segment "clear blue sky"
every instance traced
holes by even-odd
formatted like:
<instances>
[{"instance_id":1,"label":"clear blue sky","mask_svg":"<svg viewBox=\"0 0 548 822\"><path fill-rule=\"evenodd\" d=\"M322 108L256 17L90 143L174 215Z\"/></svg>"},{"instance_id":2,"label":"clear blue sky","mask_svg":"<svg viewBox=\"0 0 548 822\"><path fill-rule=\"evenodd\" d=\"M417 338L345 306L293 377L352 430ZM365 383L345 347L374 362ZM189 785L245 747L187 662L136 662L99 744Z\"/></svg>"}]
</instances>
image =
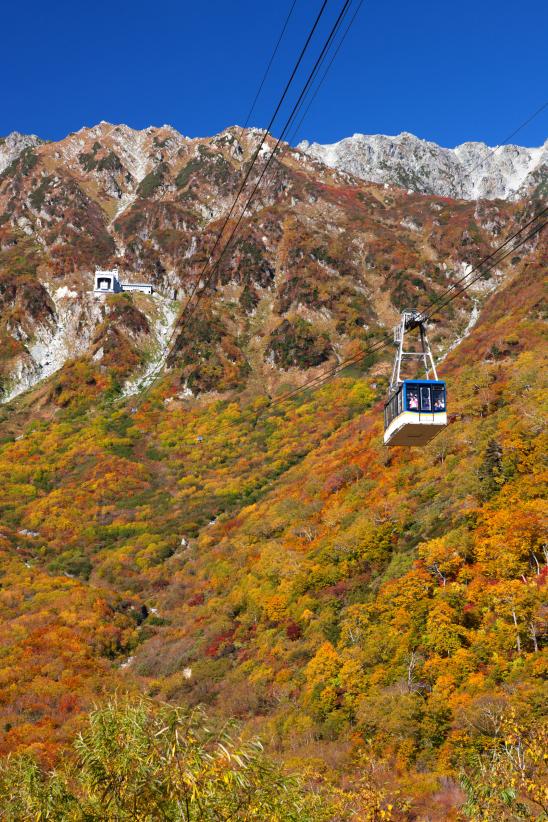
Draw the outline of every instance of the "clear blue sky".
<instances>
[{"instance_id":1,"label":"clear blue sky","mask_svg":"<svg viewBox=\"0 0 548 822\"><path fill-rule=\"evenodd\" d=\"M21 0L2 5L0 135L15 130L54 139L101 120L141 127L170 123L187 136L211 135L234 123L242 125L290 4L290 0L246 0L195 2L180 0L96 0L93 4L62 0ZM449 147L468 139L497 144L548 100L548 3L544 0L530 0L526 3L486 0L444 0L416 2L367 0L309 113L299 137L327 143L358 132L395 134L406 130ZM265 127L321 0L297 0L295 13L251 122ZM548 137L548 107L511 142L538 146ZM326 24L333 20L343 0L329 0Z\"/></svg>"}]
</instances>

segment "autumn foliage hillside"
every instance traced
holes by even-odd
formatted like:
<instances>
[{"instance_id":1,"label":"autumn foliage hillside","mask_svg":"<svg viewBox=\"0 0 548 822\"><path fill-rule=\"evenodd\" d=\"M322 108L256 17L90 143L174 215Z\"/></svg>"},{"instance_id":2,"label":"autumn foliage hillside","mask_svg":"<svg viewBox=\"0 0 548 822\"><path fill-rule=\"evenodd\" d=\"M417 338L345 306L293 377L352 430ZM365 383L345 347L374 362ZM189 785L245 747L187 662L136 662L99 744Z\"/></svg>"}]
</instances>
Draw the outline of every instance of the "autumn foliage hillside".
<instances>
[{"instance_id":1,"label":"autumn foliage hillside","mask_svg":"<svg viewBox=\"0 0 548 822\"><path fill-rule=\"evenodd\" d=\"M329 776L349 770L362 749L390 770L391 791L402 800L439 810L452 801L451 780L498 744L497 725L513 710L525 736L542 723L546 663L543 651L546 566L542 493L544 453L540 267L534 263L490 299L473 334L449 355L442 367L449 386L451 425L424 450L386 449L382 445L378 394L366 374L339 378L315 394L271 408L262 400L190 406L162 401L163 387L134 415L108 407L70 419L39 423L2 448L3 579L3 750L35 750L51 761L61 740L69 738L80 711L117 684L185 705L205 703L222 715L236 716L260 732L287 763Z\"/></svg>"},{"instance_id":2,"label":"autumn foliage hillside","mask_svg":"<svg viewBox=\"0 0 548 822\"><path fill-rule=\"evenodd\" d=\"M283 400L284 393L351 351L365 351L409 301L424 304L454 281L463 262L474 262L514 225L530 217L532 204L461 204L323 178L291 156L279 170L279 200L261 203L264 233L259 240L254 222L205 298L161 379L141 398L123 393L129 377L146 362L148 307L124 296L109 303L93 345L28 393L0 409L0 754L29 754L46 767L62 760L90 710L116 691L166 701L186 712L203 704L216 721L235 716L247 738L257 734L286 771L299 771L309 789L334 800L339 819L541 819L546 810L544 748L546 659L545 358L543 283L547 253L546 231L438 316L431 327L441 375L447 382L450 426L422 450L382 446L382 407L388 383L390 349L384 349L320 387ZM140 266L179 253L181 236L167 236L160 216L180 219L182 193L213 205L218 187L228 199L237 175L229 161L235 142L227 137L212 156L193 145L151 177L113 230ZM15 323L32 335L32 320L48 325L48 268L72 228L64 224L52 247L21 237L13 226L0 228L4 341L10 339L10 363L20 355L27 338L13 339ZM97 199L106 204L115 160L91 144L79 163L87 194L74 203L96 215ZM19 166L0 182L0 192L16 209L51 161L46 147L31 168ZM86 177L88 165L107 187L97 192ZM459 340L474 306L480 317ZM291 186L298 208L283 198L286 184ZM361 245L359 254L350 260L344 249ZM452 254L450 271L441 265Z\"/></svg>"}]
</instances>

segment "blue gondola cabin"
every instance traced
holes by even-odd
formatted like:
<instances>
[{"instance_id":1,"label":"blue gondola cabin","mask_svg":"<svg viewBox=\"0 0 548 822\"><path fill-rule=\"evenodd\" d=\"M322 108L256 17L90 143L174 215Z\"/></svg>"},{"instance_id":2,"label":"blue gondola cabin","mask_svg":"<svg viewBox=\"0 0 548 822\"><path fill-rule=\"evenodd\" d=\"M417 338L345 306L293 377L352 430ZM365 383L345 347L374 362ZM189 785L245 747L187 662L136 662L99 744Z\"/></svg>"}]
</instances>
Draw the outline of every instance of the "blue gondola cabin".
<instances>
[{"instance_id":1,"label":"blue gondola cabin","mask_svg":"<svg viewBox=\"0 0 548 822\"><path fill-rule=\"evenodd\" d=\"M446 398L446 383L441 380L424 380L404 380L390 397L384 408L384 419L385 425L384 444L392 446L422 446L426 444L447 425Z\"/></svg>"}]
</instances>

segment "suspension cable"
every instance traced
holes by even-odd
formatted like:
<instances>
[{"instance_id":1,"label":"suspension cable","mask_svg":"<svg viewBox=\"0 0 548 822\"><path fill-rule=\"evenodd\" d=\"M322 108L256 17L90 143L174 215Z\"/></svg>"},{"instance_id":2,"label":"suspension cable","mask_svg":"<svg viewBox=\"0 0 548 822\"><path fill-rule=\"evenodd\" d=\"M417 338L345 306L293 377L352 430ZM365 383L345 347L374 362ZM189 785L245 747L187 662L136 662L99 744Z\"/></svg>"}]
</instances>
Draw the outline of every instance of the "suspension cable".
<instances>
[{"instance_id":1,"label":"suspension cable","mask_svg":"<svg viewBox=\"0 0 548 822\"><path fill-rule=\"evenodd\" d=\"M164 363L178 350L177 339L170 351L172 341L176 334L179 340L185 327L211 283L221 261L231 242L275 155L276 151L281 143L294 117L297 110L308 90L318 67L322 63L329 48L347 12L352 0L345 0L340 12L298 98L286 123L246 203L243 208L235 225L219 256L213 265L210 273L203 284L195 302L190 306L192 298L196 292L201 279L208 266L217 242L189 298L165 347L166 353L159 365L153 378L142 391L140 396L144 397L151 390ZM255 154L255 160L266 138L267 129ZM232 213L233 207L224 223L223 228L218 236L219 240ZM237 197L233 205L237 203Z\"/></svg>"},{"instance_id":2,"label":"suspension cable","mask_svg":"<svg viewBox=\"0 0 548 822\"><path fill-rule=\"evenodd\" d=\"M243 208L237 221L228 239L213 266L210 274L201 290L199 297L204 294L211 283L219 265L235 234L262 181L264 176L274 157L276 152L286 133L297 109L308 90L318 66L324 58L326 52L329 47L352 0L346 0L315 64L283 129L259 176L249 197ZM193 313L199 302L199 298L189 310ZM266 137L266 133L261 141L261 147Z\"/></svg>"},{"instance_id":3,"label":"suspension cable","mask_svg":"<svg viewBox=\"0 0 548 822\"><path fill-rule=\"evenodd\" d=\"M445 291L438 295L431 305L439 301L465 280L481 266L487 261L493 257L510 242L539 218L548 212L548 206L536 214L524 225L517 231L508 238L490 254L485 257L470 270L466 272L463 276L447 287Z\"/></svg>"},{"instance_id":4,"label":"suspension cable","mask_svg":"<svg viewBox=\"0 0 548 822\"><path fill-rule=\"evenodd\" d=\"M248 112L243 128L245 129L249 124L253 112L273 63L295 7L297 0L293 0L287 15L281 31L263 75L255 96Z\"/></svg>"},{"instance_id":5,"label":"suspension cable","mask_svg":"<svg viewBox=\"0 0 548 822\"><path fill-rule=\"evenodd\" d=\"M213 255L220 241L249 178L268 134L283 103L298 70L327 5L328 0L324 0L307 37L280 98L271 117L268 125L253 155L250 163L230 209L224 220L215 240L213 247L209 253L208 258L192 286L185 305L164 347L165 351L168 351L172 341L178 332L177 328L189 307L191 302L210 263Z\"/></svg>"}]
</instances>

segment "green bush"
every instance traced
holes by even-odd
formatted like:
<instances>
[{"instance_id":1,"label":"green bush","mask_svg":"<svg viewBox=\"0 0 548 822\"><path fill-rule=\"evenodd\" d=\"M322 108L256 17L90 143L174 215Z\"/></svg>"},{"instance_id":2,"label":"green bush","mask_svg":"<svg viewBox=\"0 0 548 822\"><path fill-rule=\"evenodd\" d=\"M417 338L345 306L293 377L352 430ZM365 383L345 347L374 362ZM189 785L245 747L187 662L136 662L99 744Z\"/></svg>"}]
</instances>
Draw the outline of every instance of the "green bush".
<instances>
[{"instance_id":1,"label":"green bush","mask_svg":"<svg viewBox=\"0 0 548 822\"><path fill-rule=\"evenodd\" d=\"M118 157L115 153L111 151L111 152L97 162L97 171L105 170L116 171L121 171L123 167Z\"/></svg>"},{"instance_id":2,"label":"green bush","mask_svg":"<svg viewBox=\"0 0 548 822\"><path fill-rule=\"evenodd\" d=\"M327 333L318 331L310 322L298 317L292 321L285 319L271 334L269 345L266 354L272 354L275 364L284 369L292 367L307 368L317 366L328 359L332 351L332 347Z\"/></svg>"},{"instance_id":3,"label":"green bush","mask_svg":"<svg viewBox=\"0 0 548 822\"><path fill-rule=\"evenodd\" d=\"M47 567L49 571L56 574L66 574L72 577L77 577L88 580L92 570L92 565L90 559L80 551L73 549L62 554Z\"/></svg>"},{"instance_id":4,"label":"green bush","mask_svg":"<svg viewBox=\"0 0 548 822\"><path fill-rule=\"evenodd\" d=\"M45 773L34 760L27 756L8 758L0 768L0 802L5 822L23 822L27 820L50 820L57 822L151 822L157 820L196 822L269 820L273 822L304 822L328 818L315 795L307 795L298 780L283 775L279 766L266 757L258 740L241 740L233 726L214 731L200 708L190 712L144 699L131 702L120 699L92 712L87 727L74 743L75 757L50 773Z\"/></svg>"},{"instance_id":5,"label":"green bush","mask_svg":"<svg viewBox=\"0 0 548 822\"><path fill-rule=\"evenodd\" d=\"M30 195L29 199L33 208L40 212L42 206L45 199L46 192L50 182L51 178L48 176L43 179L40 184Z\"/></svg>"},{"instance_id":6,"label":"green bush","mask_svg":"<svg viewBox=\"0 0 548 822\"><path fill-rule=\"evenodd\" d=\"M159 187L163 184L168 167L165 163L160 163L154 170L145 176L138 186L137 193L139 197L144 198L149 196Z\"/></svg>"}]
</instances>

